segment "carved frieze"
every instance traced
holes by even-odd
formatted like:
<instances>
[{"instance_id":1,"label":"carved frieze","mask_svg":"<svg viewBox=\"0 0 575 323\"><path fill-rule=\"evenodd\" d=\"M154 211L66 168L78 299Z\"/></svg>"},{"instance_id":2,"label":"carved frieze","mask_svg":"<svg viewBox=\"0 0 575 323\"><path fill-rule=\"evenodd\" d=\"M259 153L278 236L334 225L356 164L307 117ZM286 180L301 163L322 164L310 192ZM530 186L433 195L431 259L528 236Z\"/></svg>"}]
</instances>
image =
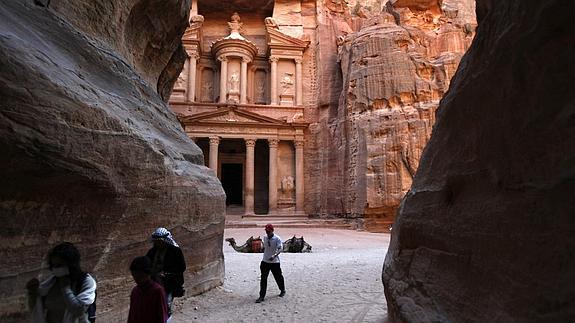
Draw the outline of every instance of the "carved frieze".
<instances>
[{"instance_id":1,"label":"carved frieze","mask_svg":"<svg viewBox=\"0 0 575 323\"><path fill-rule=\"evenodd\" d=\"M280 94L287 95L293 95L293 88L294 82L293 73L291 73L285 72L280 82L282 89L282 93Z\"/></svg>"}]
</instances>

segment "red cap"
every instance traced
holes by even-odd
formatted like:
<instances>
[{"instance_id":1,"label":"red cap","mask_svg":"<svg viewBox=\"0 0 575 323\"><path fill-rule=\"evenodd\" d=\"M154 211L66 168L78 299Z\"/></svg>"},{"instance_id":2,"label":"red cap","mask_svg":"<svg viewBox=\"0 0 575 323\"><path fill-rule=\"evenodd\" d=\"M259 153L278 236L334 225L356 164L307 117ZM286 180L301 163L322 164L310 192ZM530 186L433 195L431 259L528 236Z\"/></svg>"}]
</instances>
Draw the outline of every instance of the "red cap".
<instances>
[{"instance_id":1,"label":"red cap","mask_svg":"<svg viewBox=\"0 0 575 323\"><path fill-rule=\"evenodd\" d=\"M265 229L266 231L270 230L268 231L274 231L274 228L272 224L266 224Z\"/></svg>"}]
</instances>

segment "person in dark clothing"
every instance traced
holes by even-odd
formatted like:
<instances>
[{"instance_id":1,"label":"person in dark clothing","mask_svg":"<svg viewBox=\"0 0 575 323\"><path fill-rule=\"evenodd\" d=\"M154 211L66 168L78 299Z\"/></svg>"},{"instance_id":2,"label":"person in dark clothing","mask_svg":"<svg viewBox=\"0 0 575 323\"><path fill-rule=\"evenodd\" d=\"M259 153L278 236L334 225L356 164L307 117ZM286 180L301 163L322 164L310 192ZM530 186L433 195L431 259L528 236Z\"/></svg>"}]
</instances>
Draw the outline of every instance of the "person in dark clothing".
<instances>
[{"instance_id":1,"label":"person in dark clothing","mask_svg":"<svg viewBox=\"0 0 575 323\"><path fill-rule=\"evenodd\" d=\"M162 286L151 279L151 274L152 264L150 259L145 256L137 257L131 262L130 269L133 278L137 285L132 290L130 298L130 306L128 319L128 323L165 323L168 317L168 313L165 292Z\"/></svg>"},{"instance_id":2,"label":"person in dark clothing","mask_svg":"<svg viewBox=\"0 0 575 323\"><path fill-rule=\"evenodd\" d=\"M178 244L176 243L171 234L167 229L160 227L154 231L151 238L154 245L145 255L152 261L152 268L151 273L154 280L162 285L165 290L168 308L168 316L171 316L171 305L174 297L178 297L183 296L184 289L183 288L184 280L183 273L186 268L185 260L182 252Z\"/></svg>"}]
</instances>

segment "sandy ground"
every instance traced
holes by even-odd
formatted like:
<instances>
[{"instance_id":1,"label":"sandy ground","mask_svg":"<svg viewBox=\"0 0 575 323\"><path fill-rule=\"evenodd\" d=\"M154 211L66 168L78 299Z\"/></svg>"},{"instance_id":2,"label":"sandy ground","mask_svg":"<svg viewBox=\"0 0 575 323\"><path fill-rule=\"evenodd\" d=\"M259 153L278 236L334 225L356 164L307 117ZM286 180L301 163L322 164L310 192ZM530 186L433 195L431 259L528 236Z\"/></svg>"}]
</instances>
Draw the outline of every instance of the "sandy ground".
<instances>
[{"instance_id":1,"label":"sandy ground","mask_svg":"<svg viewBox=\"0 0 575 323\"><path fill-rule=\"evenodd\" d=\"M259 304L255 304L259 291L259 266L262 254L237 253L225 241L223 246L225 260L226 274L224 285L198 296L176 299L175 312L171 322L277 322L385 322L387 312L381 276L382 265L389 242L390 235L347 230L286 228L276 228L276 232L284 241L294 235L303 236L313 247L313 253L295 254L281 254L282 269L285 279L287 295L282 298L278 297L279 290L271 274L268 279L268 291L265 301ZM266 234L261 228L225 229L224 238L231 237L242 243L249 237Z\"/></svg>"}]
</instances>

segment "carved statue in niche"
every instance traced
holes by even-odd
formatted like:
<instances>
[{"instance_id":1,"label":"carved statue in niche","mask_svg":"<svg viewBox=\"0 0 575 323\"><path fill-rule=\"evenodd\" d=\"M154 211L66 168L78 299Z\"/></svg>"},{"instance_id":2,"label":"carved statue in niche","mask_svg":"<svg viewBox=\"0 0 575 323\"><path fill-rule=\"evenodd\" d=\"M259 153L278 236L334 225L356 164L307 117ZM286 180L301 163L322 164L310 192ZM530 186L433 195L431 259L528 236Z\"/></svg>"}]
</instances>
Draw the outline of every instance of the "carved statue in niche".
<instances>
[{"instance_id":1,"label":"carved statue in niche","mask_svg":"<svg viewBox=\"0 0 575 323\"><path fill-rule=\"evenodd\" d=\"M229 79L228 84L229 92L232 93L239 92L239 82L240 82L238 73L235 70L231 75Z\"/></svg>"},{"instance_id":2,"label":"carved statue in niche","mask_svg":"<svg viewBox=\"0 0 575 323\"><path fill-rule=\"evenodd\" d=\"M284 176L281 180L281 189L283 194L288 197L291 197L291 193L293 192L295 187L294 183L294 179L293 177L288 175L289 176Z\"/></svg>"},{"instance_id":3,"label":"carved statue in niche","mask_svg":"<svg viewBox=\"0 0 575 323\"><path fill-rule=\"evenodd\" d=\"M265 102L265 81L262 79L258 79L256 82L255 86L256 90L256 103L260 103Z\"/></svg>"},{"instance_id":4,"label":"carved statue in niche","mask_svg":"<svg viewBox=\"0 0 575 323\"><path fill-rule=\"evenodd\" d=\"M280 82L281 85L283 90L282 89L282 94L285 95L293 94L293 86L294 82L292 76L293 78L293 73L288 73L286 72Z\"/></svg>"},{"instance_id":5,"label":"carved statue in niche","mask_svg":"<svg viewBox=\"0 0 575 323\"><path fill-rule=\"evenodd\" d=\"M212 102L213 100L212 94L213 92L213 86L212 81L204 81L202 85L202 99L200 99L204 102Z\"/></svg>"},{"instance_id":6,"label":"carved statue in niche","mask_svg":"<svg viewBox=\"0 0 575 323\"><path fill-rule=\"evenodd\" d=\"M228 80L228 95L227 102L232 103L239 103L240 99L240 95L239 86L240 81L239 76L237 71L234 71L231 75Z\"/></svg>"}]
</instances>

